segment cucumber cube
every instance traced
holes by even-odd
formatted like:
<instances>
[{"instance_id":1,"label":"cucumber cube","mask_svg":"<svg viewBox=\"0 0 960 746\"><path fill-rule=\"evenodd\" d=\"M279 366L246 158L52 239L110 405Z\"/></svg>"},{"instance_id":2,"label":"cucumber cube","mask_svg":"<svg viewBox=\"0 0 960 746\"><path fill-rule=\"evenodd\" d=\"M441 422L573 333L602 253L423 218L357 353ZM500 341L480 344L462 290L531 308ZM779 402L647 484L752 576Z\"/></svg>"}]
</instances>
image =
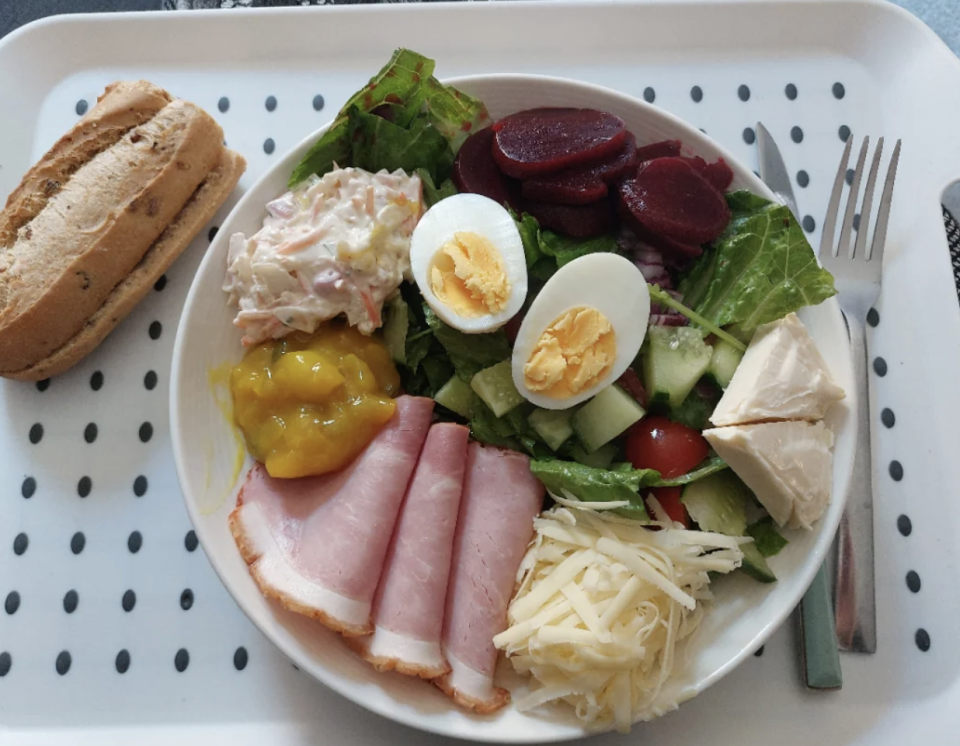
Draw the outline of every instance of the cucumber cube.
<instances>
[{"instance_id":1,"label":"cucumber cube","mask_svg":"<svg viewBox=\"0 0 960 746\"><path fill-rule=\"evenodd\" d=\"M592 453L622 433L646 414L644 409L618 385L614 384L602 390L572 416L571 424L581 443L588 453Z\"/></svg>"},{"instance_id":2,"label":"cucumber cube","mask_svg":"<svg viewBox=\"0 0 960 746\"><path fill-rule=\"evenodd\" d=\"M519 392L513 382L511 360L507 359L493 366L484 369L475 374L470 383L470 387L490 408L496 417L501 417L524 401L523 397Z\"/></svg>"}]
</instances>

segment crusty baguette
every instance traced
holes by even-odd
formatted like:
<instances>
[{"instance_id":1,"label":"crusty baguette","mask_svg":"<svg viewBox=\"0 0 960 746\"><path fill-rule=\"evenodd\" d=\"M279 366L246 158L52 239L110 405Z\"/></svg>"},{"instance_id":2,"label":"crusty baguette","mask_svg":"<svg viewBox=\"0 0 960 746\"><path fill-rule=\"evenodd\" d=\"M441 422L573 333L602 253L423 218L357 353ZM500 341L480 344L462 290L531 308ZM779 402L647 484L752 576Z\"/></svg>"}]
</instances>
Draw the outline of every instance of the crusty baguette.
<instances>
[{"instance_id":1,"label":"crusty baguette","mask_svg":"<svg viewBox=\"0 0 960 746\"><path fill-rule=\"evenodd\" d=\"M237 153L224 148L221 163L208 176L168 228L153 245L133 271L113 291L102 306L86 323L83 329L66 343L38 363L18 371L2 374L8 378L30 381L43 380L67 370L97 347L146 295L160 277L184 250L232 192L246 166L245 160Z\"/></svg>"},{"instance_id":2,"label":"crusty baguette","mask_svg":"<svg viewBox=\"0 0 960 746\"><path fill-rule=\"evenodd\" d=\"M114 83L107 87L95 106L32 167L8 198L5 209L0 215L0 247L12 246L16 239L18 230L40 213L49 200L72 175L97 154L110 147L134 127L152 118L173 99L167 92L146 81Z\"/></svg>"},{"instance_id":3,"label":"crusty baguette","mask_svg":"<svg viewBox=\"0 0 960 746\"><path fill-rule=\"evenodd\" d=\"M75 357L62 348L86 330L87 344L101 324L89 324L118 287L133 271L214 169L223 161L231 171L222 143L222 130L205 112L190 103L174 100L80 166L47 200L31 220L21 223L12 246L0 247L0 375L23 374L56 352L61 365ZM35 206L37 201L18 198L17 203ZM142 94L152 103L162 96ZM181 252L190 239L177 246ZM110 99L109 92L97 108Z\"/></svg>"}]
</instances>

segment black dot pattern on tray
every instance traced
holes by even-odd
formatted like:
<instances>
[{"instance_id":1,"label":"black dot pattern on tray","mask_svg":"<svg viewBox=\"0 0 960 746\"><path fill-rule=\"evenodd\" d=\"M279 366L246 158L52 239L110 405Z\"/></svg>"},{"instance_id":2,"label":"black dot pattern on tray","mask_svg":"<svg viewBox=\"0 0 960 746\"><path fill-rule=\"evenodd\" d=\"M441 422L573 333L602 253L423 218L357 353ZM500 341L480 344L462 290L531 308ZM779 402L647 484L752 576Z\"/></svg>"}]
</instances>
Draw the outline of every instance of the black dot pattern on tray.
<instances>
[{"instance_id":1,"label":"black dot pattern on tray","mask_svg":"<svg viewBox=\"0 0 960 746\"><path fill-rule=\"evenodd\" d=\"M894 481L902 481L904 474L903 466L898 460L892 460L889 465L888 470L891 477Z\"/></svg>"},{"instance_id":2,"label":"black dot pattern on tray","mask_svg":"<svg viewBox=\"0 0 960 746\"><path fill-rule=\"evenodd\" d=\"M3 651L5 652L0 652L0 678L5 677L10 671L12 667L12 658L9 652Z\"/></svg>"},{"instance_id":3,"label":"black dot pattern on tray","mask_svg":"<svg viewBox=\"0 0 960 746\"><path fill-rule=\"evenodd\" d=\"M158 382L158 376L156 372L151 370L146 373L144 377L144 385L147 390L153 390L156 386Z\"/></svg>"},{"instance_id":4,"label":"black dot pattern on tray","mask_svg":"<svg viewBox=\"0 0 960 746\"><path fill-rule=\"evenodd\" d=\"M804 135L803 130L798 126L793 126L790 133L792 141L799 144L803 141Z\"/></svg>"},{"instance_id":5,"label":"black dot pattern on tray","mask_svg":"<svg viewBox=\"0 0 960 746\"><path fill-rule=\"evenodd\" d=\"M184 540L184 545L187 551L192 553L197 549L198 545L198 539L194 530L190 529L187 533Z\"/></svg>"},{"instance_id":6,"label":"black dot pattern on tray","mask_svg":"<svg viewBox=\"0 0 960 746\"><path fill-rule=\"evenodd\" d=\"M875 308L871 308L868 312L866 318L867 324L873 327L877 327L880 321L880 317L878 312Z\"/></svg>"},{"instance_id":7,"label":"black dot pattern on tray","mask_svg":"<svg viewBox=\"0 0 960 746\"><path fill-rule=\"evenodd\" d=\"M154 285L154 290L158 292L163 291L166 286L168 280L165 274L160 276L157 280Z\"/></svg>"},{"instance_id":8,"label":"black dot pattern on tray","mask_svg":"<svg viewBox=\"0 0 960 746\"><path fill-rule=\"evenodd\" d=\"M130 553L135 554L139 552L142 546L143 538L140 531L132 531L128 538L127 546Z\"/></svg>"},{"instance_id":9,"label":"black dot pattern on tray","mask_svg":"<svg viewBox=\"0 0 960 746\"><path fill-rule=\"evenodd\" d=\"M884 426L890 428L894 427L896 419L893 411L888 408L884 408L881 412L881 421Z\"/></svg>"},{"instance_id":10,"label":"black dot pattern on tray","mask_svg":"<svg viewBox=\"0 0 960 746\"><path fill-rule=\"evenodd\" d=\"M703 92L700 86L694 86L691 88L690 95L692 100L696 103L700 103L703 98Z\"/></svg>"},{"instance_id":11,"label":"black dot pattern on tray","mask_svg":"<svg viewBox=\"0 0 960 746\"><path fill-rule=\"evenodd\" d=\"M742 138L746 144L751 145L756 141L756 135L754 129L750 127L745 127L742 133Z\"/></svg>"},{"instance_id":12,"label":"black dot pattern on tray","mask_svg":"<svg viewBox=\"0 0 960 746\"><path fill-rule=\"evenodd\" d=\"M97 439L98 433L98 426L94 423L90 423L85 427L83 436L85 441L89 444L92 444Z\"/></svg>"},{"instance_id":13,"label":"black dot pattern on tray","mask_svg":"<svg viewBox=\"0 0 960 746\"><path fill-rule=\"evenodd\" d=\"M844 98L845 94L845 88L843 84L839 82L835 82L832 87L832 92L835 98L839 100Z\"/></svg>"},{"instance_id":14,"label":"black dot pattern on tray","mask_svg":"<svg viewBox=\"0 0 960 746\"><path fill-rule=\"evenodd\" d=\"M900 533L905 537L909 536L912 532L912 523L909 517L902 513L897 520L897 526Z\"/></svg>"},{"instance_id":15,"label":"black dot pattern on tray","mask_svg":"<svg viewBox=\"0 0 960 746\"><path fill-rule=\"evenodd\" d=\"M188 652L185 648L181 648L177 652L174 659L174 664L177 671L183 673L189 665L190 657Z\"/></svg>"},{"instance_id":16,"label":"black dot pattern on tray","mask_svg":"<svg viewBox=\"0 0 960 746\"><path fill-rule=\"evenodd\" d=\"M144 444L150 441L153 435L153 425L149 422L145 422L140 426L138 434L140 439Z\"/></svg>"},{"instance_id":17,"label":"black dot pattern on tray","mask_svg":"<svg viewBox=\"0 0 960 746\"><path fill-rule=\"evenodd\" d=\"M20 594L16 591L11 591L7 596L5 600L4 607L5 612L9 615L15 614L19 608L21 603L21 599Z\"/></svg>"},{"instance_id":18,"label":"black dot pattern on tray","mask_svg":"<svg viewBox=\"0 0 960 746\"><path fill-rule=\"evenodd\" d=\"M263 150L267 155L271 155L275 150L276 146L274 140L271 138L267 138L263 144Z\"/></svg>"},{"instance_id":19,"label":"black dot pattern on tray","mask_svg":"<svg viewBox=\"0 0 960 746\"><path fill-rule=\"evenodd\" d=\"M133 490L136 497L142 497L146 494L148 487L148 481L146 477L140 474L134 481Z\"/></svg>"},{"instance_id":20,"label":"black dot pattern on tray","mask_svg":"<svg viewBox=\"0 0 960 746\"><path fill-rule=\"evenodd\" d=\"M319 94L314 96L312 101L312 105L315 111L320 111L324 108L325 102L324 97Z\"/></svg>"},{"instance_id":21,"label":"black dot pattern on tray","mask_svg":"<svg viewBox=\"0 0 960 746\"><path fill-rule=\"evenodd\" d=\"M648 86L644 89L643 94L643 99L648 103L654 103L656 98L656 94L654 88Z\"/></svg>"},{"instance_id":22,"label":"black dot pattern on tray","mask_svg":"<svg viewBox=\"0 0 960 746\"><path fill-rule=\"evenodd\" d=\"M277 106L277 100L275 96L271 95L266 98L265 103L265 107L268 112L272 112L276 110Z\"/></svg>"},{"instance_id":23,"label":"black dot pattern on tray","mask_svg":"<svg viewBox=\"0 0 960 746\"><path fill-rule=\"evenodd\" d=\"M31 427L28 435L30 443L36 445L42 440L44 433L43 425L39 423L34 423Z\"/></svg>"},{"instance_id":24,"label":"black dot pattern on tray","mask_svg":"<svg viewBox=\"0 0 960 746\"><path fill-rule=\"evenodd\" d=\"M851 134L850 128L846 125L841 125L838 130L838 135L842 142L846 142L849 138Z\"/></svg>"},{"instance_id":25,"label":"black dot pattern on tray","mask_svg":"<svg viewBox=\"0 0 960 746\"><path fill-rule=\"evenodd\" d=\"M24 499L30 499L35 494L37 487L37 483L35 477L26 477L21 486L21 494Z\"/></svg>"},{"instance_id":26,"label":"black dot pattern on tray","mask_svg":"<svg viewBox=\"0 0 960 746\"><path fill-rule=\"evenodd\" d=\"M91 376L90 381L90 386L93 391L98 391L102 388L104 381L104 376L102 372L98 370L94 372Z\"/></svg>"},{"instance_id":27,"label":"black dot pattern on tray","mask_svg":"<svg viewBox=\"0 0 960 746\"><path fill-rule=\"evenodd\" d=\"M88 476L84 476L78 481L77 490L78 496L81 498L85 498L89 496L92 490L92 479Z\"/></svg>"},{"instance_id":28,"label":"black dot pattern on tray","mask_svg":"<svg viewBox=\"0 0 960 746\"><path fill-rule=\"evenodd\" d=\"M50 379L44 379L37 382L36 387L38 391L42 392L46 391L49 387L50 383Z\"/></svg>"},{"instance_id":29,"label":"black dot pattern on tray","mask_svg":"<svg viewBox=\"0 0 960 746\"><path fill-rule=\"evenodd\" d=\"M117 654L115 661L115 668L119 674L124 674L128 671L131 664L131 657L129 652L125 648Z\"/></svg>"},{"instance_id":30,"label":"black dot pattern on tray","mask_svg":"<svg viewBox=\"0 0 960 746\"><path fill-rule=\"evenodd\" d=\"M192 608L194 601L194 595L192 590L188 588L181 593L180 602L181 608L185 611L189 610Z\"/></svg>"},{"instance_id":31,"label":"black dot pattern on tray","mask_svg":"<svg viewBox=\"0 0 960 746\"><path fill-rule=\"evenodd\" d=\"M792 101L797 99L798 94L798 90L795 84L788 84L785 88L785 94L788 99Z\"/></svg>"},{"instance_id":32,"label":"black dot pattern on tray","mask_svg":"<svg viewBox=\"0 0 960 746\"><path fill-rule=\"evenodd\" d=\"M153 340L158 340L162 333L162 324L158 321L153 321L150 325L148 331L149 337Z\"/></svg>"},{"instance_id":33,"label":"black dot pattern on tray","mask_svg":"<svg viewBox=\"0 0 960 746\"><path fill-rule=\"evenodd\" d=\"M69 590L65 595L63 599L63 606L64 610L67 614L71 614L75 612L78 606L79 600L78 594L76 590Z\"/></svg>"},{"instance_id":34,"label":"black dot pattern on tray","mask_svg":"<svg viewBox=\"0 0 960 746\"><path fill-rule=\"evenodd\" d=\"M873 367L874 371L878 376L882 377L886 375L888 368L886 361L881 357L876 357L873 362Z\"/></svg>"},{"instance_id":35,"label":"black dot pattern on tray","mask_svg":"<svg viewBox=\"0 0 960 746\"><path fill-rule=\"evenodd\" d=\"M918 648L921 652L925 652L929 651L931 644L931 640L928 632L924 629L920 627L915 634L915 642Z\"/></svg>"},{"instance_id":36,"label":"black dot pattern on tray","mask_svg":"<svg viewBox=\"0 0 960 746\"><path fill-rule=\"evenodd\" d=\"M132 590L127 590L123 595L121 601L121 606L125 612L131 612L134 608L136 604L136 593Z\"/></svg>"},{"instance_id":37,"label":"black dot pattern on tray","mask_svg":"<svg viewBox=\"0 0 960 746\"><path fill-rule=\"evenodd\" d=\"M804 170L799 170L796 176L796 180L798 184L801 188L806 188L809 184L810 179L808 173Z\"/></svg>"},{"instance_id":38,"label":"black dot pattern on tray","mask_svg":"<svg viewBox=\"0 0 960 746\"><path fill-rule=\"evenodd\" d=\"M208 242L212 242L216 236L218 232L219 228L218 226L214 226L209 229L208 234Z\"/></svg>"},{"instance_id":39,"label":"black dot pattern on tray","mask_svg":"<svg viewBox=\"0 0 960 746\"><path fill-rule=\"evenodd\" d=\"M249 659L248 652L245 647L241 646L234 652L233 661L234 666L237 671L243 671L247 666Z\"/></svg>"},{"instance_id":40,"label":"black dot pattern on tray","mask_svg":"<svg viewBox=\"0 0 960 746\"><path fill-rule=\"evenodd\" d=\"M85 535L81 532L77 532L71 537L70 547L73 554L78 555L84 550L86 542Z\"/></svg>"},{"instance_id":41,"label":"black dot pattern on tray","mask_svg":"<svg viewBox=\"0 0 960 746\"><path fill-rule=\"evenodd\" d=\"M848 185L852 186L853 181L855 176L855 170L852 168L848 168L845 174L845 180Z\"/></svg>"},{"instance_id":42,"label":"black dot pattern on tray","mask_svg":"<svg viewBox=\"0 0 960 746\"><path fill-rule=\"evenodd\" d=\"M14 538L13 549L15 555L22 556L26 551L29 545L29 539L26 533L21 532Z\"/></svg>"},{"instance_id":43,"label":"black dot pattern on tray","mask_svg":"<svg viewBox=\"0 0 960 746\"><path fill-rule=\"evenodd\" d=\"M68 651L62 651L58 654L55 665L56 671L61 676L68 674L72 664L72 657Z\"/></svg>"},{"instance_id":44,"label":"black dot pattern on tray","mask_svg":"<svg viewBox=\"0 0 960 746\"><path fill-rule=\"evenodd\" d=\"M749 87L746 85L742 84L738 87L737 94L739 99L744 102L749 101L751 93Z\"/></svg>"},{"instance_id":45,"label":"black dot pattern on tray","mask_svg":"<svg viewBox=\"0 0 960 746\"><path fill-rule=\"evenodd\" d=\"M852 226L854 231L859 231L860 221L861 217L859 213L855 213L852 222Z\"/></svg>"},{"instance_id":46,"label":"black dot pattern on tray","mask_svg":"<svg viewBox=\"0 0 960 746\"><path fill-rule=\"evenodd\" d=\"M75 111L78 116L83 116L87 112L88 108L88 103L85 99L81 99L77 101L75 107Z\"/></svg>"},{"instance_id":47,"label":"black dot pattern on tray","mask_svg":"<svg viewBox=\"0 0 960 746\"><path fill-rule=\"evenodd\" d=\"M814 218L809 215L805 215L802 221L802 227L806 232L811 233L815 231L816 227L816 223Z\"/></svg>"},{"instance_id":48,"label":"black dot pattern on tray","mask_svg":"<svg viewBox=\"0 0 960 746\"><path fill-rule=\"evenodd\" d=\"M764 646L762 646L756 650L754 654L755 657L760 657L763 655L764 651Z\"/></svg>"},{"instance_id":49,"label":"black dot pattern on tray","mask_svg":"<svg viewBox=\"0 0 960 746\"><path fill-rule=\"evenodd\" d=\"M230 104L229 98L224 96L219 99L218 104L218 109L221 113L225 113L229 110Z\"/></svg>"},{"instance_id":50,"label":"black dot pattern on tray","mask_svg":"<svg viewBox=\"0 0 960 746\"><path fill-rule=\"evenodd\" d=\"M921 588L921 580L919 574L911 569L906 575L906 584L909 590L913 593L918 593Z\"/></svg>"}]
</instances>

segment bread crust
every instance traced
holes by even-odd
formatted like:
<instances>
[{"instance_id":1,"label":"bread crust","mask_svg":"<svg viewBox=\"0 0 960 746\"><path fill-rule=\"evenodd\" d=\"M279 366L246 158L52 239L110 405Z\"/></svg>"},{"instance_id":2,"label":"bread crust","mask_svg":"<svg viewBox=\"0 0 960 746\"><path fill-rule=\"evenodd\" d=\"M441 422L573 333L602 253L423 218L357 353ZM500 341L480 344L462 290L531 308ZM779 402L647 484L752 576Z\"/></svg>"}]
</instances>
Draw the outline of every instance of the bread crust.
<instances>
[{"instance_id":1,"label":"bread crust","mask_svg":"<svg viewBox=\"0 0 960 746\"><path fill-rule=\"evenodd\" d=\"M222 146L222 129L205 111L143 81L110 85L96 107L34 166L8 200L6 209L0 215L0 376L37 381L66 370L95 348L144 295L189 243L232 191L245 167L243 158Z\"/></svg>"}]
</instances>

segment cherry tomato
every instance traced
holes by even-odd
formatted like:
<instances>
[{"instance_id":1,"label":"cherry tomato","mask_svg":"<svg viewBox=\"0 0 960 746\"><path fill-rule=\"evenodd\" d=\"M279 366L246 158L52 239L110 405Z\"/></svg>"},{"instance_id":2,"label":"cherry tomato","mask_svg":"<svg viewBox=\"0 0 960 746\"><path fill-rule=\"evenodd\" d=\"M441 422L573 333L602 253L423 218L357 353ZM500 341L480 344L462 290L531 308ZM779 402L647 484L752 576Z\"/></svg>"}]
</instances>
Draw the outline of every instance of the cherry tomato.
<instances>
[{"instance_id":1,"label":"cherry tomato","mask_svg":"<svg viewBox=\"0 0 960 746\"><path fill-rule=\"evenodd\" d=\"M686 528L690 528L690 520L686 509L681 500L683 487L661 487L651 489L650 493L655 497L671 520L681 523Z\"/></svg>"},{"instance_id":2,"label":"cherry tomato","mask_svg":"<svg viewBox=\"0 0 960 746\"><path fill-rule=\"evenodd\" d=\"M708 444L698 431L660 416L653 416L645 418L633 426L628 433L625 450L627 458L635 468L657 469L663 478L673 478L687 473L708 456Z\"/></svg>"}]
</instances>

